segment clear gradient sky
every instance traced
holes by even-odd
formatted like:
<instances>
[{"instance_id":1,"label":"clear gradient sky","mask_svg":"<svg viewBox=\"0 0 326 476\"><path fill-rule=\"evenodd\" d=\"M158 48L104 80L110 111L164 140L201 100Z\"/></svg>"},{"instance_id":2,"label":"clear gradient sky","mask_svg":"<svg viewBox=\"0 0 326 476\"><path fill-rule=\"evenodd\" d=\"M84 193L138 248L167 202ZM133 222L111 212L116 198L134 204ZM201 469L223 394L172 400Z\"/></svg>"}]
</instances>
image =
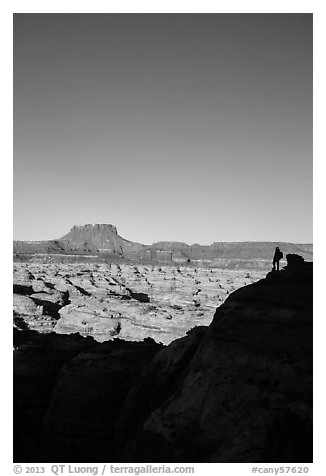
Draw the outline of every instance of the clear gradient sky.
<instances>
[{"instance_id":1,"label":"clear gradient sky","mask_svg":"<svg viewBox=\"0 0 326 476\"><path fill-rule=\"evenodd\" d=\"M206 244L216 241L273 241L312 242L312 14L14 14L14 239L35 240L58 238L68 232L72 226L88 223L113 223L124 238L144 243L167 240Z\"/></svg>"}]
</instances>

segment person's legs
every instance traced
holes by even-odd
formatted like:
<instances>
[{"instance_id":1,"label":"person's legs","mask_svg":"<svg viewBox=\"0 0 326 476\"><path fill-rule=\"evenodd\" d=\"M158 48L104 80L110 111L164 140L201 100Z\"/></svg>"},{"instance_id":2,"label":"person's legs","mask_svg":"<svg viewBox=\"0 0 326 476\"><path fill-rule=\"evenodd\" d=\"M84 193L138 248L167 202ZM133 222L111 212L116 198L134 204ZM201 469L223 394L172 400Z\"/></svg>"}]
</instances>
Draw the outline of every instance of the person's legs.
<instances>
[{"instance_id":1,"label":"person's legs","mask_svg":"<svg viewBox=\"0 0 326 476\"><path fill-rule=\"evenodd\" d=\"M279 271L279 261L277 261L277 271Z\"/></svg>"}]
</instances>

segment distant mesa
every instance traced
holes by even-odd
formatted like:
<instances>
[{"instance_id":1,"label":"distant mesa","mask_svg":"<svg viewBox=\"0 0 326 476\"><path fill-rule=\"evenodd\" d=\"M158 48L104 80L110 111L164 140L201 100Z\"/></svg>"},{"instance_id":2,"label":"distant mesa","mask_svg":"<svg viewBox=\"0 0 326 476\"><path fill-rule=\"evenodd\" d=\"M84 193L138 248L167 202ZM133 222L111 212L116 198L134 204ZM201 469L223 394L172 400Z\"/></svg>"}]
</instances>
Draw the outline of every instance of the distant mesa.
<instances>
[{"instance_id":1,"label":"distant mesa","mask_svg":"<svg viewBox=\"0 0 326 476\"><path fill-rule=\"evenodd\" d=\"M67 234L58 239L43 241L14 241L13 250L15 256L26 255L48 254L65 255L69 254L76 255L93 255L111 258L115 257L124 260L164 262L185 263L192 261L203 261L226 260L226 264L231 260L239 261L266 260L271 260L276 246L280 247L284 254L299 254L306 260L311 261L313 256L313 244L297 244L285 242L215 242L210 245L188 244L183 242L165 241L157 242L151 245L146 245L128 240L119 235L116 227L111 224L87 224L80 226L73 226Z\"/></svg>"},{"instance_id":2,"label":"distant mesa","mask_svg":"<svg viewBox=\"0 0 326 476\"><path fill-rule=\"evenodd\" d=\"M108 224L87 224L80 226L74 225L70 231L66 236L70 235L73 232L79 232L81 233L88 230L93 231L107 231L112 232L112 233L117 235L117 229L114 225ZM61 238L64 239L64 238L65 237Z\"/></svg>"},{"instance_id":3,"label":"distant mesa","mask_svg":"<svg viewBox=\"0 0 326 476\"><path fill-rule=\"evenodd\" d=\"M73 226L69 232L59 239L43 241L14 241L14 254L77 254L110 254L117 255L121 257L126 257L130 254L141 254L144 245L128 241L119 235L116 227L111 224L87 224L82 226Z\"/></svg>"},{"instance_id":4,"label":"distant mesa","mask_svg":"<svg viewBox=\"0 0 326 476\"><path fill-rule=\"evenodd\" d=\"M115 253L122 255L126 254L129 251L140 251L143 245L131 242L118 235L117 228L110 224L87 224L83 226L75 226L59 240L64 243L65 247L78 251L102 252Z\"/></svg>"}]
</instances>

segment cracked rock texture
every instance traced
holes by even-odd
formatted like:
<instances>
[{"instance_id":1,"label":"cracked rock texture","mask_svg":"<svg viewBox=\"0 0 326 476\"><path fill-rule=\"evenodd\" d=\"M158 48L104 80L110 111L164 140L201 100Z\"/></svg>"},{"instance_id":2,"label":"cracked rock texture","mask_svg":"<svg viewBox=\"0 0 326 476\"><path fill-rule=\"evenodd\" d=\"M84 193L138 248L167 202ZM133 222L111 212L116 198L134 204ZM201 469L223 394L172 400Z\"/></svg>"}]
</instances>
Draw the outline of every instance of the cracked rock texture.
<instances>
[{"instance_id":1,"label":"cracked rock texture","mask_svg":"<svg viewBox=\"0 0 326 476\"><path fill-rule=\"evenodd\" d=\"M54 331L61 334L79 333L83 336L93 336L99 343L118 337L127 340L142 340L147 337L166 344L184 335L194 326L210 324L214 309L223 302L230 292L244 285L251 283L263 275L262 271L250 271L238 270L228 271L215 268L163 266L149 266L117 264L71 264L14 263L14 306L16 325L23 321L29 328L41 332Z\"/></svg>"}]
</instances>

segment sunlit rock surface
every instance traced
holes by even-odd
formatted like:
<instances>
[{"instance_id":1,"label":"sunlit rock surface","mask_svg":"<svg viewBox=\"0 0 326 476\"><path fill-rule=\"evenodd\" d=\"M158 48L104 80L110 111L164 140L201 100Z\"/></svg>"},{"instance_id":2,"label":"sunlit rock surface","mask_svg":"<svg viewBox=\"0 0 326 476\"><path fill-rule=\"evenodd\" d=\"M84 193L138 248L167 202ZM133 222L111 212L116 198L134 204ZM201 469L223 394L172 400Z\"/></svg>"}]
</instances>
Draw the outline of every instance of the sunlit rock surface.
<instances>
[{"instance_id":1,"label":"sunlit rock surface","mask_svg":"<svg viewBox=\"0 0 326 476\"><path fill-rule=\"evenodd\" d=\"M147 337L166 344L177 338L184 336L194 326L207 325L211 322L214 309L222 303L229 293L242 286L253 282L263 275L262 271L224 270L216 268L173 266L152 266L117 264L68 264L14 263L15 317L18 324L18 318L30 328L43 332L51 330L61 334L79 333L83 336L92 336L100 343L117 337L127 340L141 340ZM39 317L32 320L33 313Z\"/></svg>"}]
</instances>

